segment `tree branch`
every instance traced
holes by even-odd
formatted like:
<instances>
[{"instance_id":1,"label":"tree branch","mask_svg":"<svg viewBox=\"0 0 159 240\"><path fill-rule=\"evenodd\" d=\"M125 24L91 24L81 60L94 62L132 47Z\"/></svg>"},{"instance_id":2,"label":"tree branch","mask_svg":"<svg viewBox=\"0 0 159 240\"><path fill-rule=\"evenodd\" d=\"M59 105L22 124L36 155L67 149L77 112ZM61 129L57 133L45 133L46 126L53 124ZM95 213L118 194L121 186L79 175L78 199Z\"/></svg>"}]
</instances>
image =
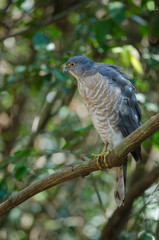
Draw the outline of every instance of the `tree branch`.
<instances>
[{"instance_id":1,"label":"tree branch","mask_svg":"<svg viewBox=\"0 0 159 240\"><path fill-rule=\"evenodd\" d=\"M20 36L27 34L27 33L31 33L39 29L40 28L44 27L64 17L71 12L76 10L78 8L82 6L87 2L90 0L84 1L86 0L83 0L78 3L74 5L60 13L55 15L50 18L44 20L43 18L42 21L38 22L31 27L24 30L19 31L14 33L3 35L5 36L0 37L0 41L2 41L6 39L11 37L15 37L19 35L22 35Z\"/></svg>"},{"instance_id":2,"label":"tree branch","mask_svg":"<svg viewBox=\"0 0 159 240\"><path fill-rule=\"evenodd\" d=\"M127 221L127 219L132 208L133 203L135 199L139 196L143 194L144 191L148 188L157 180L159 180L159 167L157 167L148 173L141 179L132 186L131 189L128 194L127 194L125 203L123 207L119 208L117 208L113 214L104 228L102 234L101 240L116 240L119 235L120 232Z\"/></svg>"},{"instance_id":3,"label":"tree branch","mask_svg":"<svg viewBox=\"0 0 159 240\"><path fill-rule=\"evenodd\" d=\"M0 9L0 14L5 14L10 5L11 5L12 1L13 0L8 0L5 7L6 8Z\"/></svg>"},{"instance_id":4,"label":"tree branch","mask_svg":"<svg viewBox=\"0 0 159 240\"><path fill-rule=\"evenodd\" d=\"M43 105L40 112L37 116L39 117L39 122L37 126L37 128L30 136L28 143L26 147L29 148L32 146L35 138L41 130L43 130L48 121L51 116L52 118L51 111L56 101L57 100L58 100L57 96L61 95L61 102L59 107L58 108L63 105L69 105L69 104L73 97L76 89L76 85L73 85L70 92L67 96L65 94L61 94L61 92L59 91L56 92L55 96L52 100L52 101L48 103L48 102ZM57 111L58 110L55 110L55 114ZM50 90L50 85L49 88Z\"/></svg>"},{"instance_id":5,"label":"tree branch","mask_svg":"<svg viewBox=\"0 0 159 240\"><path fill-rule=\"evenodd\" d=\"M0 205L0 216L17 206L23 202L36 194L56 185L78 177L83 177L91 173L91 172L99 170L97 164L97 160L96 158L82 164L73 166L57 172L43 179L36 182L25 188L20 192L10 196L9 198ZM152 134L159 129L159 113L152 117L148 121L135 131L126 138L113 150L110 153L107 157L108 163L110 167L116 167L121 165L124 161L125 157L132 149L143 141ZM104 165L103 168L107 168ZM158 175L159 177L159 170Z\"/></svg>"}]
</instances>

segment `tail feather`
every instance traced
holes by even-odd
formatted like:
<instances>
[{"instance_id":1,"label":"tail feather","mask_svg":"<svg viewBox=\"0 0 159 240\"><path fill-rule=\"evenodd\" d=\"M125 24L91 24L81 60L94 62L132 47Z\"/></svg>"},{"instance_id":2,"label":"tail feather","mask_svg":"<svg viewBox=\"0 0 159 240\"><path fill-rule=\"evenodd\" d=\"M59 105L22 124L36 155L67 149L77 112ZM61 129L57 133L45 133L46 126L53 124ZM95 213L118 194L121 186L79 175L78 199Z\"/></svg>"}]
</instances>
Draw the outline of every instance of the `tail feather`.
<instances>
[{"instance_id":1,"label":"tail feather","mask_svg":"<svg viewBox=\"0 0 159 240\"><path fill-rule=\"evenodd\" d=\"M142 160L141 151L141 146L137 146L131 153L135 160L135 161L139 162L138 161Z\"/></svg>"},{"instance_id":2,"label":"tail feather","mask_svg":"<svg viewBox=\"0 0 159 240\"><path fill-rule=\"evenodd\" d=\"M114 195L116 203L119 207L123 205L125 200L126 187L126 183L127 167L127 159L123 166L118 167L117 166L116 171L115 188Z\"/></svg>"},{"instance_id":3,"label":"tail feather","mask_svg":"<svg viewBox=\"0 0 159 240\"><path fill-rule=\"evenodd\" d=\"M126 185L127 171L127 161L129 160L126 159L123 165L123 171L124 185L124 190L126 194Z\"/></svg>"}]
</instances>

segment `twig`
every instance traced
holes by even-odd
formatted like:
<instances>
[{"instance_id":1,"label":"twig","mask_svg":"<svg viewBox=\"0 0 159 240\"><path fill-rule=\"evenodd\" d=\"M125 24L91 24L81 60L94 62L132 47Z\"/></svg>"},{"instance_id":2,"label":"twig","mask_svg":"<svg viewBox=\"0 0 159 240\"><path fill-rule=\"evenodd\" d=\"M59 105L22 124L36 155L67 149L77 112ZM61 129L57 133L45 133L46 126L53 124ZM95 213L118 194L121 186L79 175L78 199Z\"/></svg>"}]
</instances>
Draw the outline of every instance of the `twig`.
<instances>
[{"instance_id":1,"label":"twig","mask_svg":"<svg viewBox=\"0 0 159 240\"><path fill-rule=\"evenodd\" d=\"M12 195L5 201L0 205L0 216L12 209L36 194L56 185L78 177L83 177L89 175L91 172L99 170L97 164L97 159L95 158L83 163L83 164L73 166L55 173L43 179L36 182L25 188L17 194ZM152 134L159 129L159 113L158 113L139 128L122 141L115 149L110 152L107 159L110 167L116 167L121 165L124 161L125 157L132 149L143 141ZM153 183L159 176L159 167L154 169L154 174L149 178L152 179L153 177ZM146 186L150 187L150 182L148 182ZM102 166L105 168L107 166ZM143 188L143 192L144 190L146 188ZM131 197L131 192L130 195ZM156 170L157 169L157 173Z\"/></svg>"},{"instance_id":2,"label":"twig","mask_svg":"<svg viewBox=\"0 0 159 240\"><path fill-rule=\"evenodd\" d=\"M98 200L101 208L102 212L105 213L105 209L103 204L102 199L100 194L95 180L93 175L89 176L91 177L92 185L93 186L95 191L97 195ZM105 215L104 216L105 218Z\"/></svg>"}]
</instances>

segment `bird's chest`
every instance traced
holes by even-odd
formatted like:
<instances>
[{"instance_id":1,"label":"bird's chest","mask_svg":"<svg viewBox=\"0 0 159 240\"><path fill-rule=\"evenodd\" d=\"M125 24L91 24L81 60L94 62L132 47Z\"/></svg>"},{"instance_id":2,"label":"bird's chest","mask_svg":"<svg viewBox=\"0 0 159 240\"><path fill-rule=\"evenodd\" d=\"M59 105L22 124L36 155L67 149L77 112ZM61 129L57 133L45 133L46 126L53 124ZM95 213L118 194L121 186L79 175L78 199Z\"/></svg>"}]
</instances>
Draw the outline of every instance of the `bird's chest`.
<instances>
[{"instance_id":1,"label":"bird's chest","mask_svg":"<svg viewBox=\"0 0 159 240\"><path fill-rule=\"evenodd\" d=\"M81 81L78 85L78 89L80 94L86 105L88 110L93 107L96 102L96 100L94 99L92 99L93 93L93 89L82 82Z\"/></svg>"},{"instance_id":2,"label":"bird's chest","mask_svg":"<svg viewBox=\"0 0 159 240\"><path fill-rule=\"evenodd\" d=\"M102 94L106 96L107 95L108 87L109 89L108 84L105 83L107 82L102 80L99 74L95 74L97 75L94 77L93 76L88 78L82 79L81 78L78 82L78 88L79 92L85 103L89 111L90 109L93 110L94 108L94 111L96 107L99 106L102 100Z\"/></svg>"},{"instance_id":3,"label":"bird's chest","mask_svg":"<svg viewBox=\"0 0 159 240\"><path fill-rule=\"evenodd\" d=\"M113 107L113 106L117 99L116 96L117 95L115 90L109 83L106 79L102 79L100 75L101 74L96 74L96 77L85 78L84 81L82 78L79 82L78 80L78 88L79 92L85 103L89 112L91 115L92 117L92 114L96 116L96 117L93 118L98 118L98 113L104 114L107 119L109 115L109 114Z\"/></svg>"},{"instance_id":4,"label":"bird's chest","mask_svg":"<svg viewBox=\"0 0 159 240\"><path fill-rule=\"evenodd\" d=\"M103 141L103 142L107 142L111 143L113 140L116 131L118 131L118 125L117 127L118 117L118 108L119 104L118 97L118 92L105 81L101 80L99 75L99 78L96 78L95 84L93 81L89 82L85 81L86 82L80 81L78 82L78 86L79 92L84 101L86 105L90 115L93 123L97 131L100 135Z\"/></svg>"}]
</instances>

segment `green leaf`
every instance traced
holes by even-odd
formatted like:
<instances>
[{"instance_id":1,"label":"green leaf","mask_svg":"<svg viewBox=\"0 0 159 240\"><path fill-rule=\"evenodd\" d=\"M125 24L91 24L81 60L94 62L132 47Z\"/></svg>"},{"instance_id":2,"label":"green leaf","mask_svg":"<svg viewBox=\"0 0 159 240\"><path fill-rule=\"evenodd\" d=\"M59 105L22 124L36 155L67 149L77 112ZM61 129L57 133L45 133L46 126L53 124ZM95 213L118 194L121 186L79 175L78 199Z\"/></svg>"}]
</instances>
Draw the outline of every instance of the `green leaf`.
<instances>
[{"instance_id":1,"label":"green leaf","mask_svg":"<svg viewBox=\"0 0 159 240\"><path fill-rule=\"evenodd\" d=\"M6 107L6 109L11 107L13 104L14 99L13 95L11 95L8 91L4 91L2 92L1 93L1 104L2 104L5 109Z\"/></svg>"},{"instance_id":2,"label":"green leaf","mask_svg":"<svg viewBox=\"0 0 159 240\"><path fill-rule=\"evenodd\" d=\"M23 177L27 174L28 170L29 169L25 166L23 166L23 163L20 163L16 164L16 165L13 171L14 177L19 181L23 181Z\"/></svg>"},{"instance_id":3,"label":"green leaf","mask_svg":"<svg viewBox=\"0 0 159 240\"><path fill-rule=\"evenodd\" d=\"M80 15L79 14L75 12L71 12L68 16L68 20L72 23L75 24L79 23L80 19Z\"/></svg>"},{"instance_id":4,"label":"green leaf","mask_svg":"<svg viewBox=\"0 0 159 240\"><path fill-rule=\"evenodd\" d=\"M8 83L12 83L14 81L18 80L17 76L15 75L11 75L7 77L6 82Z\"/></svg>"},{"instance_id":5,"label":"green leaf","mask_svg":"<svg viewBox=\"0 0 159 240\"><path fill-rule=\"evenodd\" d=\"M125 15L126 7L124 3L117 1L115 2L110 2L108 6L108 8L110 15L116 23L120 24L125 18Z\"/></svg>"},{"instance_id":6,"label":"green leaf","mask_svg":"<svg viewBox=\"0 0 159 240\"><path fill-rule=\"evenodd\" d=\"M24 1L25 3L25 0L18 0L16 3L16 4L18 7L19 9Z\"/></svg>"},{"instance_id":7,"label":"green leaf","mask_svg":"<svg viewBox=\"0 0 159 240\"><path fill-rule=\"evenodd\" d=\"M143 236L142 240L153 240L154 238L147 235Z\"/></svg>"},{"instance_id":8,"label":"green leaf","mask_svg":"<svg viewBox=\"0 0 159 240\"><path fill-rule=\"evenodd\" d=\"M74 145L78 143L78 142L83 140L83 137L81 136L79 136L70 141L65 144L63 148L64 149L68 147L72 147Z\"/></svg>"},{"instance_id":9,"label":"green leaf","mask_svg":"<svg viewBox=\"0 0 159 240\"><path fill-rule=\"evenodd\" d=\"M87 133L93 126L93 124L91 124L89 125L87 127L83 128L81 128L74 131L79 134Z\"/></svg>"},{"instance_id":10,"label":"green leaf","mask_svg":"<svg viewBox=\"0 0 159 240\"><path fill-rule=\"evenodd\" d=\"M67 76L60 71L56 69L55 69L51 72L53 72L57 79L58 80L62 81L63 82L64 82L68 79Z\"/></svg>"},{"instance_id":11,"label":"green leaf","mask_svg":"<svg viewBox=\"0 0 159 240\"><path fill-rule=\"evenodd\" d=\"M8 189L8 188L6 180L2 180L0 183L0 199L2 199L7 195Z\"/></svg>"},{"instance_id":12,"label":"green leaf","mask_svg":"<svg viewBox=\"0 0 159 240\"><path fill-rule=\"evenodd\" d=\"M9 160L16 160L23 157L28 157L33 151L33 149L22 149L24 150L20 150L14 153L14 155L9 157Z\"/></svg>"},{"instance_id":13,"label":"green leaf","mask_svg":"<svg viewBox=\"0 0 159 240\"><path fill-rule=\"evenodd\" d=\"M17 65L15 68L15 72L18 73L22 73L26 71L26 66L22 65Z\"/></svg>"},{"instance_id":14,"label":"green leaf","mask_svg":"<svg viewBox=\"0 0 159 240\"><path fill-rule=\"evenodd\" d=\"M108 34L110 30L110 21L106 20L105 20L103 21L102 21L98 23L97 24L95 28L96 34L96 38L100 45L101 44L104 42L104 41L107 33Z\"/></svg>"},{"instance_id":15,"label":"green leaf","mask_svg":"<svg viewBox=\"0 0 159 240\"><path fill-rule=\"evenodd\" d=\"M46 36L41 33L36 33L33 37L33 44L35 49L38 50L46 48L46 47L50 42L50 41Z\"/></svg>"},{"instance_id":16,"label":"green leaf","mask_svg":"<svg viewBox=\"0 0 159 240\"><path fill-rule=\"evenodd\" d=\"M147 7L149 11L155 11L155 1L148 1L147 3Z\"/></svg>"},{"instance_id":17,"label":"green leaf","mask_svg":"<svg viewBox=\"0 0 159 240\"><path fill-rule=\"evenodd\" d=\"M135 69L139 74L143 74L143 70L142 66L140 62L135 56L131 55L130 58L130 60L132 64Z\"/></svg>"},{"instance_id":18,"label":"green leaf","mask_svg":"<svg viewBox=\"0 0 159 240\"><path fill-rule=\"evenodd\" d=\"M60 29L56 26L51 24L52 25L47 27L49 28L47 29L50 35L53 39L59 39L61 37L61 33Z\"/></svg>"},{"instance_id":19,"label":"green leaf","mask_svg":"<svg viewBox=\"0 0 159 240\"><path fill-rule=\"evenodd\" d=\"M143 37L147 37L149 35L148 28L147 26L140 25L139 28L140 32L142 36Z\"/></svg>"},{"instance_id":20,"label":"green leaf","mask_svg":"<svg viewBox=\"0 0 159 240\"><path fill-rule=\"evenodd\" d=\"M159 131L157 131L154 135L153 133L152 140L152 144L159 149Z\"/></svg>"}]
</instances>

